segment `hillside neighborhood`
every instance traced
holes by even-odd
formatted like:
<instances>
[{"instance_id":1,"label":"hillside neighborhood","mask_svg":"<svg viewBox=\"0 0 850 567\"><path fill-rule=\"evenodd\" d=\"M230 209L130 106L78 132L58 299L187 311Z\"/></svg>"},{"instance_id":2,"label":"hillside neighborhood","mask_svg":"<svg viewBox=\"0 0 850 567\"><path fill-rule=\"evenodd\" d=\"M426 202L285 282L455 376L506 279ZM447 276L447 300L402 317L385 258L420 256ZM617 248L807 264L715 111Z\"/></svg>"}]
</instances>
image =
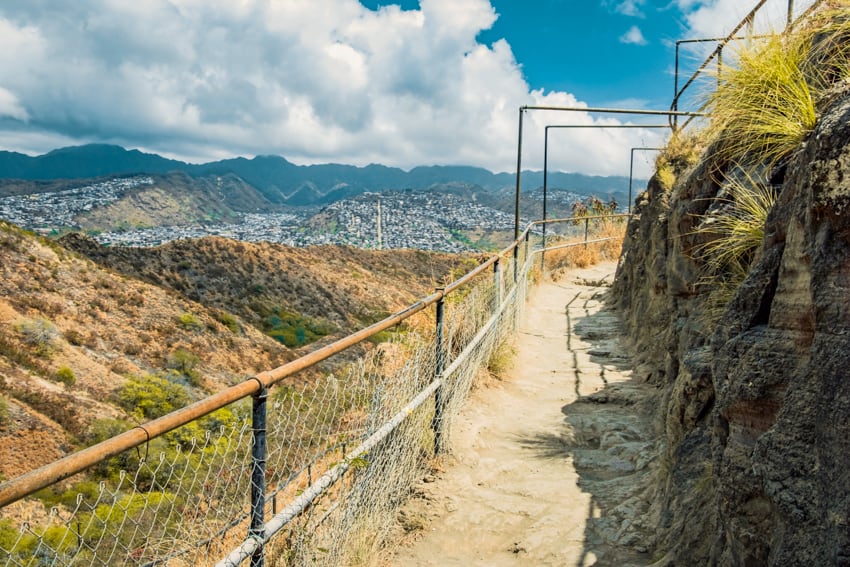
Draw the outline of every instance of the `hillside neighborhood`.
<instances>
[{"instance_id":1,"label":"hillside neighborhood","mask_svg":"<svg viewBox=\"0 0 850 567\"><path fill-rule=\"evenodd\" d=\"M116 246L156 246L173 240L214 235L245 241L263 241L298 246L329 244L348 245L364 248L407 248L448 252L464 252L478 249L461 231L480 231L484 233L513 231L513 215L452 194L408 191L368 193L335 202L318 211L314 208L296 209L283 213L244 213L239 216L239 222L174 226L164 226L98 233L93 235L102 244ZM67 190L35 194L0 197L0 218L41 233L81 228L76 219L77 215L119 200L129 189L154 183L152 178L143 176L116 179ZM554 199L576 198L575 194L563 192Z\"/></svg>"},{"instance_id":2,"label":"hillside neighborhood","mask_svg":"<svg viewBox=\"0 0 850 567\"><path fill-rule=\"evenodd\" d=\"M79 214L117 201L129 190L137 187L154 184L154 180L146 175L139 177L118 178L70 189L60 191L0 197L0 218L28 229L55 229L75 226L74 217Z\"/></svg>"}]
</instances>

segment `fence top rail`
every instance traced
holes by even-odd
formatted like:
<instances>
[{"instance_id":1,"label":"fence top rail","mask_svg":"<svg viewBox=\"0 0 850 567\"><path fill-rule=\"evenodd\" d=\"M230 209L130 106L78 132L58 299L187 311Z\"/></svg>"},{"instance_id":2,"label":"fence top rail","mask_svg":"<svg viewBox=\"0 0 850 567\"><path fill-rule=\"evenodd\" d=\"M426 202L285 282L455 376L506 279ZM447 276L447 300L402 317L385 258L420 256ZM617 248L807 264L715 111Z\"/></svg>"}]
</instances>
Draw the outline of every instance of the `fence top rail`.
<instances>
[{"instance_id":1,"label":"fence top rail","mask_svg":"<svg viewBox=\"0 0 850 567\"><path fill-rule=\"evenodd\" d=\"M469 283L502 258L517 248L534 225L529 224L525 231L510 245L457 280L382 320L283 365L259 374L168 414L135 427L121 434L69 455L0 484L0 509L39 490L69 477L121 452L141 446L155 438L242 399L247 398L284 379L319 363L407 319L439 301L453 291Z\"/></svg>"},{"instance_id":2,"label":"fence top rail","mask_svg":"<svg viewBox=\"0 0 850 567\"><path fill-rule=\"evenodd\" d=\"M531 221L530 226L540 225L554 223L573 222L577 221L603 219L631 217L631 213L615 213L613 214L590 215L588 216L572 217Z\"/></svg>"}]
</instances>

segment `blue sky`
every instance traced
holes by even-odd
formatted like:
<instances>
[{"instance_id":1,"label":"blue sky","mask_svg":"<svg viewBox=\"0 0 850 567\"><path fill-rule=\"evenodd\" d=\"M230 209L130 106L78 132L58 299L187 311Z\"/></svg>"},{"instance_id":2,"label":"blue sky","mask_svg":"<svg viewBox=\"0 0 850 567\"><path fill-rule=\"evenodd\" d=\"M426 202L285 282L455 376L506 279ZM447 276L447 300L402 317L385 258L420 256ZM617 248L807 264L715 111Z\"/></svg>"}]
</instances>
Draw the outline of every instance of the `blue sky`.
<instances>
[{"instance_id":1,"label":"blue sky","mask_svg":"<svg viewBox=\"0 0 850 567\"><path fill-rule=\"evenodd\" d=\"M594 0L535 0L528 2L513 0L490 0L499 17L491 28L483 31L476 37L480 43L489 44L503 38L507 40L530 88L571 93L591 106L633 106L668 109L672 96L676 40L693 37L686 17L711 2L678 2L667 0ZM394 4L406 10L419 9L419 0L389 2L362 0L363 4L372 9ZM683 52L683 71L692 70L699 56ZM749 1L738 2L751 9ZM733 11L728 21L735 20Z\"/></svg>"},{"instance_id":2,"label":"blue sky","mask_svg":"<svg viewBox=\"0 0 850 567\"><path fill-rule=\"evenodd\" d=\"M466 164L512 172L516 162L517 109L522 105L668 107L672 92L673 41L682 37L702 37L725 33L749 10L756 0L402 0L400 5L369 0L169 0L125 1L4 0L0 5L0 148L37 155L58 147L93 142L117 144L195 162L231 157L277 154L299 163L379 163L406 168L434 164ZM559 132L549 159L554 169L604 175L627 173L629 147L661 144L664 138L657 130L590 130ZM524 164L539 169L542 164L543 126L565 121L564 114L535 112L525 121ZM768 0L764 17L756 23L760 31L784 15L787 0ZM571 124L617 123L636 119L575 113L568 117ZM796 0L799 12L812 0Z\"/></svg>"},{"instance_id":3,"label":"blue sky","mask_svg":"<svg viewBox=\"0 0 850 567\"><path fill-rule=\"evenodd\" d=\"M491 29L479 36L482 41L490 42L503 36L508 39L531 87L573 93L580 100L594 106L612 106L624 101L640 100L647 106L663 108L669 105L672 89L672 78L668 81L668 74L673 64L671 40L675 41L683 30L679 10L674 6L664 9L668 2L650 3L636 7L633 16L616 11L616 6L592 1L573 2L549 0L531 3L536 10L523 9L524 2L497 1L493 2L500 17ZM634 29L641 31L630 38L626 35Z\"/></svg>"}]
</instances>

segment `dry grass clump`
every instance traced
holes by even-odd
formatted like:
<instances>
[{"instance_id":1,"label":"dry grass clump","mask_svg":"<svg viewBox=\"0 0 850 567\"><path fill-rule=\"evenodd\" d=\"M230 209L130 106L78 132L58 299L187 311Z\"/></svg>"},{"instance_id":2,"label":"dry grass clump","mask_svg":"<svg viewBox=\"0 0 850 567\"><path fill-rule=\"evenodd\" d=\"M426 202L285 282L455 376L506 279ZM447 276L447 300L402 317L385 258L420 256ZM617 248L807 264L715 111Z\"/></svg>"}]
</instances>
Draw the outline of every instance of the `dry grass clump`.
<instances>
[{"instance_id":1,"label":"dry grass clump","mask_svg":"<svg viewBox=\"0 0 850 567\"><path fill-rule=\"evenodd\" d=\"M706 242L696 248L695 255L703 264L701 283L710 290L705 311L707 322L717 322L748 272L764 239L764 230L767 217L776 200L777 192L759 173L738 168L734 171L738 174L727 176L724 189L728 196L718 199L719 207L714 208L701 218L701 222L695 233L706 238Z\"/></svg>"},{"instance_id":2,"label":"dry grass clump","mask_svg":"<svg viewBox=\"0 0 850 567\"><path fill-rule=\"evenodd\" d=\"M803 71L810 43L808 34L795 34L785 35L773 34L765 39L747 41L737 52L737 67L724 67L719 79L717 90L709 97L712 117L709 131L719 143L717 154L725 161L740 161L746 156L753 156L768 163L775 163L795 149L814 127L817 118L815 106L815 93Z\"/></svg>"},{"instance_id":3,"label":"dry grass clump","mask_svg":"<svg viewBox=\"0 0 850 567\"><path fill-rule=\"evenodd\" d=\"M718 143L718 157L727 163L751 161L773 165L789 155L808 135L816 125L818 105L835 86L847 84L850 79L850 2L846 0L832 0L792 33L777 33L744 42L737 52L736 65L723 67L719 77L717 90L707 98L712 120L708 129L709 136Z\"/></svg>"},{"instance_id":4,"label":"dry grass clump","mask_svg":"<svg viewBox=\"0 0 850 567\"><path fill-rule=\"evenodd\" d=\"M564 238L560 241L550 240L546 245L555 246L574 243L575 245L546 252L545 258L546 268L554 277L558 277L568 270L578 268L585 268L603 261L618 259L621 252L626 226L626 219L602 219L598 221L592 221L596 226L591 225L590 240L609 238L610 240L586 245L582 245L583 237Z\"/></svg>"},{"instance_id":5,"label":"dry grass clump","mask_svg":"<svg viewBox=\"0 0 850 567\"><path fill-rule=\"evenodd\" d=\"M687 132L676 132L671 137L664 148L657 156L655 161L656 173L656 179L665 191L670 191L679 175L694 165L698 163L704 137L702 132L691 133Z\"/></svg>"},{"instance_id":6,"label":"dry grass clump","mask_svg":"<svg viewBox=\"0 0 850 567\"><path fill-rule=\"evenodd\" d=\"M808 36L810 45L808 53L802 69L817 92L823 94L835 85L850 80L850 0L832 0L826 2L824 9L818 11L800 32Z\"/></svg>"},{"instance_id":7,"label":"dry grass clump","mask_svg":"<svg viewBox=\"0 0 850 567\"><path fill-rule=\"evenodd\" d=\"M695 248L694 257L702 266L701 283L707 288L706 319L711 325L719 319L746 276L762 244L766 219L778 192L768 181L814 129L818 118L818 111L835 93L844 92L850 84L850 0L828 0L821 9L790 32L751 39L740 45L733 65L723 67L718 78L717 90L708 97L707 106L711 114L710 123L702 134L703 141L712 145L711 157L720 191L694 233L703 243ZM668 149L658 157L656 178L668 190L676 179L671 155L681 152L681 141L674 137Z\"/></svg>"}]
</instances>

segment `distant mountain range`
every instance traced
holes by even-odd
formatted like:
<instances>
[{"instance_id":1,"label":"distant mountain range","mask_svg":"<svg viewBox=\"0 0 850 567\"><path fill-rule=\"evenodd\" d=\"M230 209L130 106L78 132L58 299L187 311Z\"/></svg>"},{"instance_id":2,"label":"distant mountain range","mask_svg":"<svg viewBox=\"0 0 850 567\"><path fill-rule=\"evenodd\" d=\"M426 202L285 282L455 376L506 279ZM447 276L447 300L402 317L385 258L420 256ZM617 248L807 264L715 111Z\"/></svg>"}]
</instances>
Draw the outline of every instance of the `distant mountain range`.
<instances>
[{"instance_id":1,"label":"distant mountain range","mask_svg":"<svg viewBox=\"0 0 850 567\"><path fill-rule=\"evenodd\" d=\"M378 192L408 189L419 190L448 185L468 186L487 191L494 191L515 185L515 175L511 173L494 173L482 168L466 166L437 166L417 167L409 171L375 164L364 167L335 164L298 166L279 156L259 156L251 159L237 158L201 164L191 164L113 145L92 144L58 149L34 158L17 152L0 151L0 179L13 179L39 182L76 179L88 179L139 174L162 174L182 172L196 178L218 175L235 175L258 190L270 203L294 206L319 205L358 195L368 191ZM603 197L624 195L628 188L629 178L620 176L604 177L573 173L549 172L549 187L568 190L576 193ZM542 186L543 172L523 171L523 187L533 189Z\"/></svg>"}]
</instances>

